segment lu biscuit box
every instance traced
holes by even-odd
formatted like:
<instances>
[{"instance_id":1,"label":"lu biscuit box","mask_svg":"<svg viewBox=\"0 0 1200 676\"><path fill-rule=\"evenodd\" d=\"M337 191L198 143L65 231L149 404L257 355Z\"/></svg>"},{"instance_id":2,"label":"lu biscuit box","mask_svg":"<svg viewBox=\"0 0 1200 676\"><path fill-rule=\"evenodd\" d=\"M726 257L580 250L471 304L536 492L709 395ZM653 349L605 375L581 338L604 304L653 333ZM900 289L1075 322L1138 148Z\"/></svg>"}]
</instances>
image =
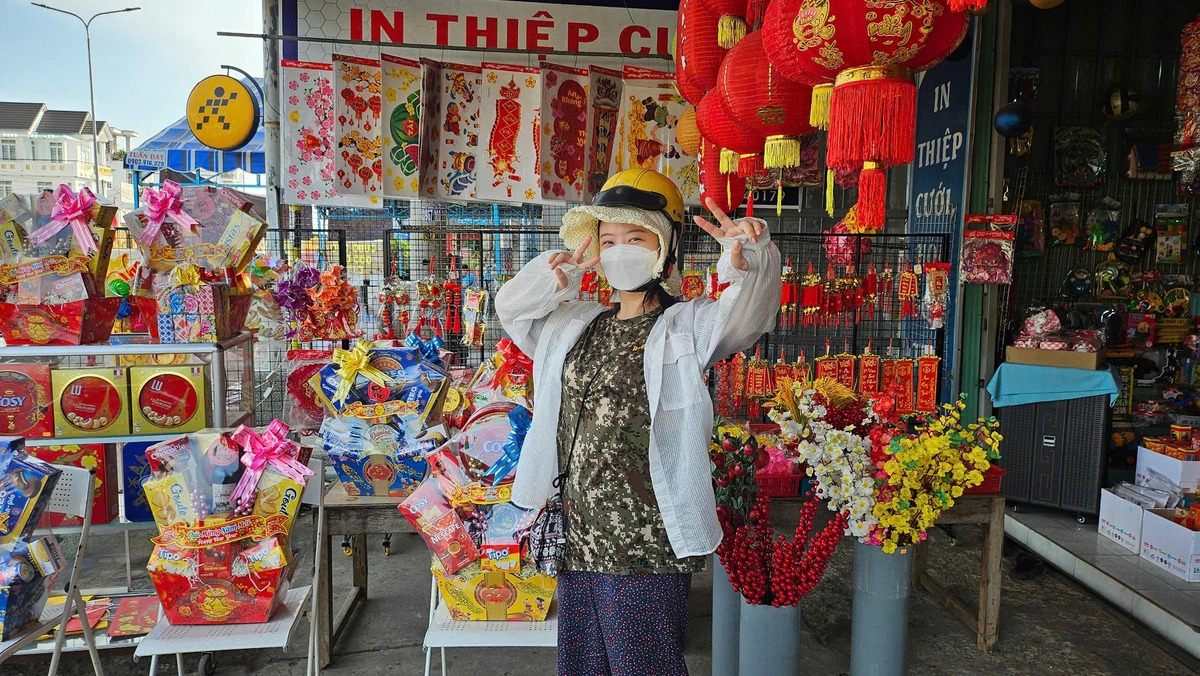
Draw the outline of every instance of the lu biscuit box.
<instances>
[{"instance_id":1,"label":"lu biscuit box","mask_svg":"<svg viewBox=\"0 0 1200 676\"><path fill-rule=\"evenodd\" d=\"M119 515L116 446L111 444L83 444L79 445L60 445L31 447L30 453L40 459L53 464L80 467L92 471L95 482L92 517L92 524L104 524L116 521ZM40 522L43 527L79 526L83 523L82 516L71 516L55 513L47 513Z\"/></svg>"},{"instance_id":2,"label":"lu biscuit box","mask_svg":"<svg viewBox=\"0 0 1200 676\"><path fill-rule=\"evenodd\" d=\"M53 421L51 391L51 364L13 364L0 365L0 434L33 438L53 437Z\"/></svg>"},{"instance_id":3,"label":"lu biscuit box","mask_svg":"<svg viewBox=\"0 0 1200 676\"><path fill-rule=\"evenodd\" d=\"M132 430L134 434L180 433L197 431L206 427L207 403L206 366L201 365L186 366L137 366L130 369L130 381Z\"/></svg>"},{"instance_id":4,"label":"lu biscuit box","mask_svg":"<svg viewBox=\"0 0 1200 676\"><path fill-rule=\"evenodd\" d=\"M82 368L78 369L61 369L51 372L54 397L55 438L71 438L130 434L127 370L120 368Z\"/></svg>"}]
</instances>

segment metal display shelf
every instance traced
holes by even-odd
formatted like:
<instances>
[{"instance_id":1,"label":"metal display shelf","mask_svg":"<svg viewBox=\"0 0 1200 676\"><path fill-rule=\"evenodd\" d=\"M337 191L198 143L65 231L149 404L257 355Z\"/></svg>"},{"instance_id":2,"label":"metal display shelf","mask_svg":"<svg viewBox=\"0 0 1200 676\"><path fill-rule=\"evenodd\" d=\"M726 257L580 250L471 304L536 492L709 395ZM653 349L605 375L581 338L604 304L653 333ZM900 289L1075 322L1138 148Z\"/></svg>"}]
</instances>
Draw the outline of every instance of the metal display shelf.
<instances>
[{"instance_id":1,"label":"metal display shelf","mask_svg":"<svg viewBox=\"0 0 1200 676\"><path fill-rule=\"evenodd\" d=\"M251 339L253 334L249 332L243 332L229 339L215 343L141 344L107 345L103 344L87 345L43 346L6 346L0 349L0 356L20 358L88 356L108 355L123 356L179 354L213 354L233 348Z\"/></svg>"},{"instance_id":2,"label":"metal display shelf","mask_svg":"<svg viewBox=\"0 0 1200 676\"><path fill-rule=\"evenodd\" d=\"M155 443L181 436L181 433L166 433L164 434L142 435L116 435L89 437L53 437L37 439L25 439L25 445L29 447L119 443L135 443L140 442ZM221 427L235 427L252 421L252 413L247 413L233 421L228 421Z\"/></svg>"}]
</instances>

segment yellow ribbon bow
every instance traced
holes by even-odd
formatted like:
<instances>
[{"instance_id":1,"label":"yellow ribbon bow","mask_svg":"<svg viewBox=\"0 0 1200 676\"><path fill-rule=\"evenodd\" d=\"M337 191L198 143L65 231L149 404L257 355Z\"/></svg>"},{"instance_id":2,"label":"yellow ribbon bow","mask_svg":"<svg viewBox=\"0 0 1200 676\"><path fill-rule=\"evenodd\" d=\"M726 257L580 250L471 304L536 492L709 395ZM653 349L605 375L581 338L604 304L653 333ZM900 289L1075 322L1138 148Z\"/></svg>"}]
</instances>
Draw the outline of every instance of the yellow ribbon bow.
<instances>
[{"instance_id":1,"label":"yellow ribbon bow","mask_svg":"<svg viewBox=\"0 0 1200 676\"><path fill-rule=\"evenodd\" d=\"M352 350L338 348L333 351L332 361L339 366L335 374L341 379L332 399L339 405L344 403L356 379L360 375L381 386L385 385L393 380L379 369L371 365L369 355L372 343L366 339L359 339Z\"/></svg>"},{"instance_id":2,"label":"yellow ribbon bow","mask_svg":"<svg viewBox=\"0 0 1200 676\"><path fill-rule=\"evenodd\" d=\"M195 265L190 264L178 265L171 271L170 278L172 286L200 286L202 282L199 271Z\"/></svg>"}]
</instances>

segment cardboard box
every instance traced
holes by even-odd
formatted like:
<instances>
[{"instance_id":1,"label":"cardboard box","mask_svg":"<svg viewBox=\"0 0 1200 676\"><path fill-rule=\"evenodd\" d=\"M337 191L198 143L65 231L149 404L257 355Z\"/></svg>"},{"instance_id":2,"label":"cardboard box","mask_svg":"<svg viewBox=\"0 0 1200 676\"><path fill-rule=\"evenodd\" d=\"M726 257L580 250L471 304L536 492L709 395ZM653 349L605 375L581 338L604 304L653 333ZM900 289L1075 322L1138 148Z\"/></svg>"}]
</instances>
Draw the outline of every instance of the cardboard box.
<instances>
[{"instance_id":1,"label":"cardboard box","mask_svg":"<svg viewBox=\"0 0 1200 676\"><path fill-rule=\"evenodd\" d=\"M1066 350L1046 350L1008 346L1006 350L1006 361L1014 363L1044 366L1097 370L1105 363L1105 355L1103 350L1095 353L1081 352Z\"/></svg>"},{"instance_id":2,"label":"cardboard box","mask_svg":"<svg viewBox=\"0 0 1200 676\"><path fill-rule=\"evenodd\" d=\"M1184 461L1175 459L1139 445L1136 467L1136 484L1146 486L1149 478L1149 470L1153 469L1179 485L1185 492L1193 493L1200 489L1200 461Z\"/></svg>"},{"instance_id":3,"label":"cardboard box","mask_svg":"<svg viewBox=\"0 0 1200 676\"><path fill-rule=\"evenodd\" d=\"M146 450L154 444L150 442L135 442L121 444L122 480L122 493L125 519L134 522L153 522L153 516L148 500L142 487L142 483L151 476L151 471L146 455Z\"/></svg>"},{"instance_id":4,"label":"cardboard box","mask_svg":"<svg viewBox=\"0 0 1200 676\"><path fill-rule=\"evenodd\" d=\"M1144 510L1142 529L1140 557L1188 582L1200 582L1200 531L1194 531L1172 521L1176 510L1165 509L1161 510Z\"/></svg>"},{"instance_id":5,"label":"cardboard box","mask_svg":"<svg viewBox=\"0 0 1200 676\"><path fill-rule=\"evenodd\" d=\"M484 572L480 561L472 563L454 575L447 575L435 558L430 569L436 578L442 600L454 620L490 620L543 621L548 613L557 585L557 580L538 572L533 565L523 565L520 573Z\"/></svg>"},{"instance_id":6,"label":"cardboard box","mask_svg":"<svg viewBox=\"0 0 1200 676\"><path fill-rule=\"evenodd\" d=\"M84 368L80 369L62 369L51 372L54 397L55 438L76 438L94 436L125 435L130 433L127 370L120 368Z\"/></svg>"},{"instance_id":7,"label":"cardboard box","mask_svg":"<svg viewBox=\"0 0 1200 676\"><path fill-rule=\"evenodd\" d=\"M53 491L61 474L61 470L25 452L23 437L0 437L0 490L0 552L6 546L28 538L37 526L49 502L49 497Z\"/></svg>"},{"instance_id":8,"label":"cardboard box","mask_svg":"<svg viewBox=\"0 0 1200 676\"><path fill-rule=\"evenodd\" d=\"M206 367L202 365L188 366L137 366L130 369L130 381L132 428L134 434L182 433L197 431L207 426L207 398Z\"/></svg>"},{"instance_id":9,"label":"cardboard box","mask_svg":"<svg viewBox=\"0 0 1200 676\"><path fill-rule=\"evenodd\" d=\"M53 437L52 387L51 382L51 364L14 364L0 365L0 434L33 438Z\"/></svg>"},{"instance_id":10,"label":"cardboard box","mask_svg":"<svg viewBox=\"0 0 1200 676\"><path fill-rule=\"evenodd\" d=\"M1140 553L1143 510L1141 506L1128 501L1106 488L1101 491L1100 509L1098 527L1099 534L1113 541L1134 554Z\"/></svg>"},{"instance_id":11,"label":"cardboard box","mask_svg":"<svg viewBox=\"0 0 1200 676\"><path fill-rule=\"evenodd\" d=\"M0 551L0 640L7 640L16 636L24 629L38 620L45 606L49 591L58 573L66 564L56 537L46 536L28 542L20 541Z\"/></svg>"},{"instance_id":12,"label":"cardboard box","mask_svg":"<svg viewBox=\"0 0 1200 676\"><path fill-rule=\"evenodd\" d=\"M32 447L28 449L31 455L52 464L80 467L94 472L93 524L104 524L115 522L119 515L117 462L115 444L82 444ZM82 516L72 516L56 513L46 513L39 524L44 527L78 526L83 524Z\"/></svg>"}]
</instances>

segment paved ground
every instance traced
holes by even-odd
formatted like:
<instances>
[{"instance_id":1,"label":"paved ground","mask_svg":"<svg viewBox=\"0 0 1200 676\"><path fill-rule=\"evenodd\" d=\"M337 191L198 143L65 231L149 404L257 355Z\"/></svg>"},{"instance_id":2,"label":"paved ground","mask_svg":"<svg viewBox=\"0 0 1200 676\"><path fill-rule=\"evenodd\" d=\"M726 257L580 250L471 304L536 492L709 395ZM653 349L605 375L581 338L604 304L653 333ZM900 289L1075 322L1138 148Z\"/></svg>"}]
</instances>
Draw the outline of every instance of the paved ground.
<instances>
[{"instance_id":1,"label":"paved ground","mask_svg":"<svg viewBox=\"0 0 1200 676\"><path fill-rule=\"evenodd\" d=\"M1172 676L1200 672L1197 662L1181 657L1145 629L1065 577L1051 571L1031 581L1015 581L1008 574L1014 558L1006 557L999 645L992 656L977 652L973 635L924 593L914 593L911 603L908 650L908 674L926 676L970 674L1013 675L1038 674ZM378 537L371 538L370 569L371 597L338 647L335 661L325 673L332 675L419 674L423 671L422 639L427 619L429 581L427 549L415 535L395 537L392 557L384 558ZM839 548L823 583L803 602L803 674L835 676L848 673L851 594L851 548L848 541ZM529 675L553 674L555 661L553 649L473 651L448 650L448 674ZM979 544L977 531L961 528L955 548L942 533L935 534L930 569L964 599L977 594ZM302 622L287 653L269 651L217 654L216 661L220 675L261 674L287 676L304 674L307 624ZM710 674L711 572L696 576L691 601L692 629L686 658L693 676ZM133 663L130 652L105 652L105 667L109 674L146 673L148 662ZM45 673L45 659L19 658L0 666L0 674L19 676ZM89 566L90 576L99 581L123 578L123 562L108 558ZM86 653L67 656L61 674L90 674ZM335 553L335 587L343 589L349 576L349 559ZM119 552L119 535L99 540L93 550L110 547ZM297 523L301 543L309 539L307 519ZM161 666L160 674L174 674L174 664ZM143 562L148 548L142 539L140 551ZM139 584L149 587L143 571ZM194 670L194 656L185 665Z\"/></svg>"}]
</instances>

